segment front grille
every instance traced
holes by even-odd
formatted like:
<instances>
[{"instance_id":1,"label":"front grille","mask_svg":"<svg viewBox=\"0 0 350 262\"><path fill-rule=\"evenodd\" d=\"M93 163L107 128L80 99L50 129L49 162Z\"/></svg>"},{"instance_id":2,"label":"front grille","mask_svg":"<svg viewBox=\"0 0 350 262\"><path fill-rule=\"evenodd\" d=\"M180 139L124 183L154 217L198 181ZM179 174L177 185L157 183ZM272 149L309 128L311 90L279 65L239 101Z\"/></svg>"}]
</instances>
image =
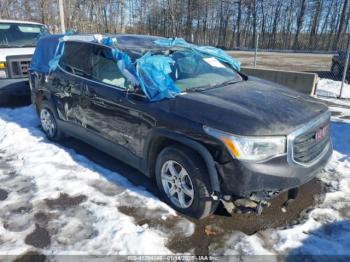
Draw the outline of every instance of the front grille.
<instances>
[{"instance_id":1,"label":"front grille","mask_svg":"<svg viewBox=\"0 0 350 262\"><path fill-rule=\"evenodd\" d=\"M7 57L8 73L10 78L23 78L28 76L28 72L30 63L31 61L31 57L29 56L10 56L12 57Z\"/></svg>"},{"instance_id":2,"label":"front grille","mask_svg":"<svg viewBox=\"0 0 350 262\"><path fill-rule=\"evenodd\" d=\"M293 156L294 160L300 163L308 163L314 160L323 152L325 148L330 142L329 124L327 123L306 132L296 137L293 144Z\"/></svg>"}]
</instances>

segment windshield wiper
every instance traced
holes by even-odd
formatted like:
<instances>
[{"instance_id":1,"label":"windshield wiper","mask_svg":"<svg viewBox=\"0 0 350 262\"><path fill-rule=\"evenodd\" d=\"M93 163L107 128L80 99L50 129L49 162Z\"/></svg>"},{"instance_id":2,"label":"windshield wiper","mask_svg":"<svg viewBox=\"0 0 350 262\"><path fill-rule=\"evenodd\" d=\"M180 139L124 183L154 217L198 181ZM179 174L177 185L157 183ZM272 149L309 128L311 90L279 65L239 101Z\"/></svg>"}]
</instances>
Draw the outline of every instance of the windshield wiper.
<instances>
[{"instance_id":1,"label":"windshield wiper","mask_svg":"<svg viewBox=\"0 0 350 262\"><path fill-rule=\"evenodd\" d=\"M236 80L232 79L231 80L225 81L219 84L213 86L213 87L217 87L226 86L232 84L236 84L234 83L240 82L240 80Z\"/></svg>"},{"instance_id":2,"label":"windshield wiper","mask_svg":"<svg viewBox=\"0 0 350 262\"><path fill-rule=\"evenodd\" d=\"M187 87L186 92L198 92L202 91L219 87L228 86L226 85L234 84L238 82L240 82L240 80L236 80L232 79L231 80L225 81L221 83L213 85L209 85L203 86L192 88L188 88Z\"/></svg>"},{"instance_id":3,"label":"windshield wiper","mask_svg":"<svg viewBox=\"0 0 350 262\"><path fill-rule=\"evenodd\" d=\"M187 87L185 91L188 92L198 92L203 91L210 87L211 86L201 86L203 87L188 88Z\"/></svg>"}]
</instances>

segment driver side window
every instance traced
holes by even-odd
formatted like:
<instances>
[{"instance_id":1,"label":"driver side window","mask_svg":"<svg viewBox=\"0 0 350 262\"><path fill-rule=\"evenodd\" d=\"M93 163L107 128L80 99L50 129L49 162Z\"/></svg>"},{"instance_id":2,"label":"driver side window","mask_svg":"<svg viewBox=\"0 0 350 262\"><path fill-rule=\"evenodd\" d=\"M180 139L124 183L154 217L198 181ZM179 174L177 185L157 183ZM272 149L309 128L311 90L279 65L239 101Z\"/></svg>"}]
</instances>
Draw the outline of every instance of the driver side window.
<instances>
[{"instance_id":1,"label":"driver side window","mask_svg":"<svg viewBox=\"0 0 350 262\"><path fill-rule=\"evenodd\" d=\"M94 45L91 58L92 68L92 77L100 82L115 86L120 88L127 89L131 87L128 81L122 74L112 54L112 50L106 47L102 47L97 45Z\"/></svg>"}]
</instances>

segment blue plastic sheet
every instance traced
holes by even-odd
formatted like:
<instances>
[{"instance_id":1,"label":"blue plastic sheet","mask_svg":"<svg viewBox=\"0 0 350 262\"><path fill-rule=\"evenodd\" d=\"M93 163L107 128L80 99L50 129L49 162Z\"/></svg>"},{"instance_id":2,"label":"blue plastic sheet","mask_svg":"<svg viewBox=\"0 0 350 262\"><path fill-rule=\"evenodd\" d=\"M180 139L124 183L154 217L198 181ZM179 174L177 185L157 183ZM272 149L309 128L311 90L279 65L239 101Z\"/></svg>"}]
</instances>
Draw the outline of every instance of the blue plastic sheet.
<instances>
[{"instance_id":1,"label":"blue plastic sheet","mask_svg":"<svg viewBox=\"0 0 350 262\"><path fill-rule=\"evenodd\" d=\"M63 34L57 35L51 35L43 37L39 40L33 56L32 61L30 67L31 70L44 73L49 73L55 71L63 54L64 50L64 42L70 40L89 42L99 42L112 48L112 54L113 58L117 61L117 64L122 73L134 84L139 84L137 77L136 70L129 56L123 52L115 48L115 44L116 38L110 37L103 37L88 35L74 35L70 32L64 35Z\"/></svg>"},{"instance_id":2,"label":"blue plastic sheet","mask_svg":"<svg viewBox=\"0 0 350 262\"><path fill-rule=\"evenodd\" d=\"M49 61L49 65L50 71L48 72L52 72L56 70L58 66L60 59L62 56L64 52L64 42L68 40L74 40L90 42L95 41L95 39L93 36L87 35L81 35L83 36L78 35L74 35L74 31L73 30L69 30L65 35L61 35L58 42L55 53L51 60Z\"/></svg>"},{"instance_id":3,"label":"blue plastic sheet","mask_svg":"<svg viewBox=\"0 0 350 262\"><path fill-rule=\"evenodd\" d=\"M176 62L171 58L163 55L153 55L149 52L144 55L144 56L137 60L137 64L136 69L140 84L143 91L151 101L158 101L162 100L166 98L172 98L178 95L181 91L174 83L174 82L168 74L172 71L170 66Z\"/></svg>"},{"instance_id":4,"label":"blue plastic sheet","mask_svg":"<svg viewBox=\"0 0 350 262\"><path fill-rule=\"evenodd\" d=\"M167 39L159 39L155 41L156 44L162 47L168 47L166 48L176 47L180 47L190 49L194 51L214 57L221 61L226 63L230 65L235 69L240 72L240 62L227 54L221 49L209 46L199 46L186 42L184 39L180 38L169 38Z\"/></svg>"},{"instance_id":5,"label":"blue plastic sheet","mask_svg":"<svg viewBox=\"0 0 350 262\"><path fill-rule=\"evenodd\" d=\"M60 39L57 46L54 56L49 62L49 66L50 70L49 72L52 72L56 70L58 66L61 57L62 57L64 50L64 42Z\"/></svg>"},{"instance_id":6,"label":"blue plastic sheet","mask_svg":"<svg viewBox=\"0 0 350 262\"><path fill-rule=\"evenodd\" d=\"M171 57L163 55L153 55L149 52L136 61L136 67L127 54L116 48L116 38L112 37L104 37L100 36L96 37L89 35L52 35L40 38L31 63L31 70L45 73L49 73L55 70L64 51L64 42L68 40L77 40L89 42L98 42L112 48L112 56L117 61L117 65L125 77L134 85L139 85L148 98L152 101L158 101L167 98L172 98L178 95L181 91L175 84L169 75L172 71L171 66L175 62ZM162 47L183 47L193 51L212 56L231 65L236 69L239 70L240 63L228 55L223 51L214 47L198 46L191 44L180 38L174 39L161 39L154 42Z\"/></svg>"},{"instance_id":7,"label":"blue plastic sheet","mask_svg":"<svg viewBox=\"0 0 350 262\"><path fill-rule=\"evenodd\" d=\"M39 39L34 53L31 62L30 66L30 70L31 70L43 73L49 73L50 69L50 62L55 56L60 39L65 35L48 35L50 36L45 36Z\"/></svg>"},{"instance_id":8,"label":"blue plastic sheet","mask_svg":"<svg viewBox=\"0 0 350 262\"><path fill-rule=\"evenodd\" d=\"M101 44L103 44L111 47L115 47L115 42L116 44L117 40L115 37L104 37L103 39L102 37Z\"/></svg>"},{"instance_id":9,"label":"blue plastic sheet","mask_svg":"<svg viewBox=\"0 0 350 262\"><path fill-rule=\"evenodd\" d=\"M139 85L139 82L135 67L131 60L131 58L125 53L121 51L115 47L117 40L115 37L104 37L99 43L103 44L112 48L112 55L115 60L119 69L122 73L131 83L135 85Z\"/></svg>"}]
</instances>

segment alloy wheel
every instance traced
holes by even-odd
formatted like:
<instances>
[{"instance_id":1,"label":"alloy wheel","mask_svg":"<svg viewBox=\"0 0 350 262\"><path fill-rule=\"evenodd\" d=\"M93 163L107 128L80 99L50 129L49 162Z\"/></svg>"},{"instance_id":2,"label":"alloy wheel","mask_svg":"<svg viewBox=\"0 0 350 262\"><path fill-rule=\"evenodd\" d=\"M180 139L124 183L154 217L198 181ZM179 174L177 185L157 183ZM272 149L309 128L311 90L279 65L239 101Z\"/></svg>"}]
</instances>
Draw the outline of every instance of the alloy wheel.
<instances>
[{"instance_id":1,"label":"alloy wheel","mask_svg":"<svg viewBox=\"0 0 350 262\"><path fill-rule=\"evenodd\" d=\"M185 168L180 164L172 160L167 160L163 165L161 171L161 180L163 188L166 194L172 203L176 206L180 208L186 208L190 207L193 202L194 198L194 189L192 181Z\"/></svg>"}]
</instances>

